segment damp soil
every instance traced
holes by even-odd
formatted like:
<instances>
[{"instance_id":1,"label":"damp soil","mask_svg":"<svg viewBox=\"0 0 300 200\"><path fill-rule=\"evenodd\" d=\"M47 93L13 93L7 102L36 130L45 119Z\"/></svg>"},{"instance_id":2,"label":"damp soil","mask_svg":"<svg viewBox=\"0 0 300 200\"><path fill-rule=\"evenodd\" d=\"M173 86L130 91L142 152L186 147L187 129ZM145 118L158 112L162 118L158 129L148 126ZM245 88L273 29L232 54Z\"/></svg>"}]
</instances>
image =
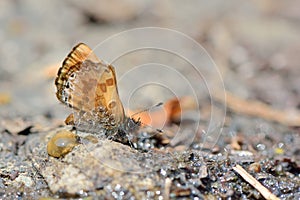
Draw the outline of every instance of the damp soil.
<instances>
[{"instance_id":1,"label":"damp soil","mask_svg":"<svg viewBox=\"0 0 300 200\"><path fill-rule=\"evenodd\" d=\"M9 128L2 131L1 144L1 195L3 199L69 198L74 199L80 198L93 199L99 197L110 199L159 199L163 198L172 199L212 199L225 198L262 199L261 194L232 169L235 165L240 165L257 180L261 183L272 193L282 199L296 199L300 196L299 187L300 183L299 172L299 135L297 131L282 127L277 127L280 131L270 134L257 130L256 134L251 136L240 133L232 137L223 137L210 149L196 140L188 146L184 146L182 143L174 146L169 145L165 137L163 140L148 129L141 129L136 132L144 137L139 137L129 145L103 138L98 138L93 134L76 132L81 139L80 144L73 148L71 152L59 158L49 156L47 152L47 143L56 133L62 130L73 130L70 126L48 128L48 130L29 128L25 126L17 132L11 132Z\"/></svg>"}]
</instances>

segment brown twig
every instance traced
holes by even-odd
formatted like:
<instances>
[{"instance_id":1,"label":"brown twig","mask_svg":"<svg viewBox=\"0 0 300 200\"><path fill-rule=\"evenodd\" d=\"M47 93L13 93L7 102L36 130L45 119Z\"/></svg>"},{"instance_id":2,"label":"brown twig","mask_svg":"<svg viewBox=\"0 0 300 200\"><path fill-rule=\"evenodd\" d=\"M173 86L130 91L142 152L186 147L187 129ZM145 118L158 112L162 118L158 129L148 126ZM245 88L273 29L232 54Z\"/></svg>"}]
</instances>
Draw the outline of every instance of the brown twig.
<instances>
[{"instance_id":1,"label":"brown twig","mask_svg":"<svg viewBox=\"0 0 300 200\"><path fill-rule=\"evenodd\" d=\"M172 181L170 178L166 178L165 181L164 195L164 199L169 200L170 193L170 189Z\"/></svg>"},{"instance_id":2,"label":"brown twig","mask_svg":"<svg viewBox=\"0 0 300 200\"><path fill-rule=\"evenodd\" d=\"M265 199L270 200L281 200L273 194L265 187L252 176L245 170L239 165L235 165L237 166L233 167L234 171L235 171L240 175L244 178L243 179L253 186L254 188L258 190Z\"/></svg>"},{"instance_id":3,"label":"brown twig","mask_svg":"<svg viewBox=\"0 0 300 200\"><path fill-rule=\"evenodd\" d=\"M269 106L268 105L258 101L251 101L243 99L234 95L229 92L226 92L226 104L228 108L234 112L241 114L246 115L257 117L259 117L270 121L274 121L284 125L291 126L300 126L300 114L295 112L296 113L286 111L278 110L275 109ZM215 99L219 101L223 101L224 99L224 92L218 92L214 94Z\"/></svg>"}]
</instances>

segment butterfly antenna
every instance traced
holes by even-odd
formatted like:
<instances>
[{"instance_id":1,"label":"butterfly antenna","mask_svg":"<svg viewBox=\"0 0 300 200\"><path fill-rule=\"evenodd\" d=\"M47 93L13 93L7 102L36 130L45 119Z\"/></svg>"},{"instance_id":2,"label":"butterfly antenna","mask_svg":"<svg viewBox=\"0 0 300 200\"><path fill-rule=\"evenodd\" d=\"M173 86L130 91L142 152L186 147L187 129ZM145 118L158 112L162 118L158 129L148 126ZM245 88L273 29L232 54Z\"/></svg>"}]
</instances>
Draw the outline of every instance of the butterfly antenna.
<instances>
[{"instance_id":1,"label":"butterfly antenna","mask_svg":"<svg viewBox=\"0 0 300 200\"><path fill-rule=\"evenodd\" d=\"M132 118L136 115L141 113L144 112L151 110L153 108L158 107L164 104L161 102L158 103L152 106L138 112L130 116L132 117L129 118ZM156 130L157 132L162 133L163 133L163 130L161 129L155 128L149 125L142 122L141 121L139 116L138 121L139 123L146 127L148 127Z\"/></svg>"},{"instance_id":2,"label":"butterfly antenna","mask_svg":"<svg viewBox=\"0 0 300 200\"><path fill-rule=\"evenodd\" d=\"M156 107L158 107L164 104L161 102L159 103L158 103L145 109L133 114L132 116L131 114L131 118L132 118L136 115L150 110Z\"/></svg>"},{"instance_id":3,"label":"butterfly antenna","mask_svg":"<svg viewBox=\"0 0 300 200\"><path fill-rule=\"evenodd\" d=\"M163 129L155 128L150 125L144 123L140 121L140 117L138 120L138 122L144 126L144 127L148 127L155 130L156 131L160 133L163 133Z\"/></svg>"}]
</instances>

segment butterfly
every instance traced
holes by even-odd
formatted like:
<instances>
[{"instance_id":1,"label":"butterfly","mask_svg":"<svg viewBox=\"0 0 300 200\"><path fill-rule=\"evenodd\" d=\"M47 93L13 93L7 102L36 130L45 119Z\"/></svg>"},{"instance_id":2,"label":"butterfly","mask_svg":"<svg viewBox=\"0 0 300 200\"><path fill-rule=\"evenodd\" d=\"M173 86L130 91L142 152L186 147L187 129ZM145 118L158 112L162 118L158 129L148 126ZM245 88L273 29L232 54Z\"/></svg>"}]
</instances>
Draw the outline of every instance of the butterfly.
<instances>
[{"instance_id":1,"label":"butterfly","mask_svg":"<svg viewBox=\"0 0 300 200\"><path fill-rule=\"evenodd\" d=\"M85 43L80 43L75 46L65 59L61 67L59 68L55 83L57 90L56 95L59 101L60 101L73 109L73 113L68 116L65 120L66 124L70 124L75 126L77 130L95 133L105 130L107 132L115 132L121 129L126 129L138 126L138 122L126 117L123 106L118 93L116 74L113 66L98 58L90 48Z\"/></svg>"}]
</instances>

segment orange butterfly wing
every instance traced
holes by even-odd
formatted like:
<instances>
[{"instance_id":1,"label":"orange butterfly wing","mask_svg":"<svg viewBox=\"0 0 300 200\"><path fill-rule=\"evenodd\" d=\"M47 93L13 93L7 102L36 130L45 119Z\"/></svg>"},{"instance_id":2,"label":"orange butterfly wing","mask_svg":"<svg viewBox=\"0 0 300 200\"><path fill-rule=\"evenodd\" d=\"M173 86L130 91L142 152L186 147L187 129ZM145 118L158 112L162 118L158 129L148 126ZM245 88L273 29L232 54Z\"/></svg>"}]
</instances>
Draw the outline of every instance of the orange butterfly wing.
<instances>
[{"instance_id":1,"label":"orange butterfly wing","mask_svg":"<svg viewBox=\"0 0 300 200\"><path fill-rule=\"evenodd\" d=\"M64 61L62 66L59 70L55 83L57 88L57 92L56 94L58 99L65 104L73 108L74 112L73 118L68 116L67 120L72 119L77 127L82 130L96 130L102 128L111 129L122 123L125 117L123 106L120 100L118 93L116 77L114 68L100 60L87 45L81 43L75 46Z\"/></svg>"},{"instance_id":2,"label":"orange butterfly wing","mask_svg":"<svg viewBox=\"0 0 300 200\"><path fill-rule=\"evenodd\" d=\"M66 104L71 107L73 106L69 104L69 81L76 78L76 72L80 71L83 62L88 58L94 62L100 62L100 61L94 54L90 48L86 45L82 43L79 43L79 44L75 46L65 59L63 62L62 67L60 67L55 82L55 84L57 88L56 96L61 102Z\"/></svg>"},{"instance_id":3,"label":"orange butterfly wing","mask_svg":"<svg viewBox=\"0 0 300 200\"><path fill-rule=\"evenodd\" d=\"M117 86L117 83L114 66L108 65L106 70L105 70L100 78L100 80L97 85L96 90L96 107L103 105L109 110L117 122L122 122L124 119L125 114L124 113L124 109L119 97Z\"/></svg>"}]
</instances>

